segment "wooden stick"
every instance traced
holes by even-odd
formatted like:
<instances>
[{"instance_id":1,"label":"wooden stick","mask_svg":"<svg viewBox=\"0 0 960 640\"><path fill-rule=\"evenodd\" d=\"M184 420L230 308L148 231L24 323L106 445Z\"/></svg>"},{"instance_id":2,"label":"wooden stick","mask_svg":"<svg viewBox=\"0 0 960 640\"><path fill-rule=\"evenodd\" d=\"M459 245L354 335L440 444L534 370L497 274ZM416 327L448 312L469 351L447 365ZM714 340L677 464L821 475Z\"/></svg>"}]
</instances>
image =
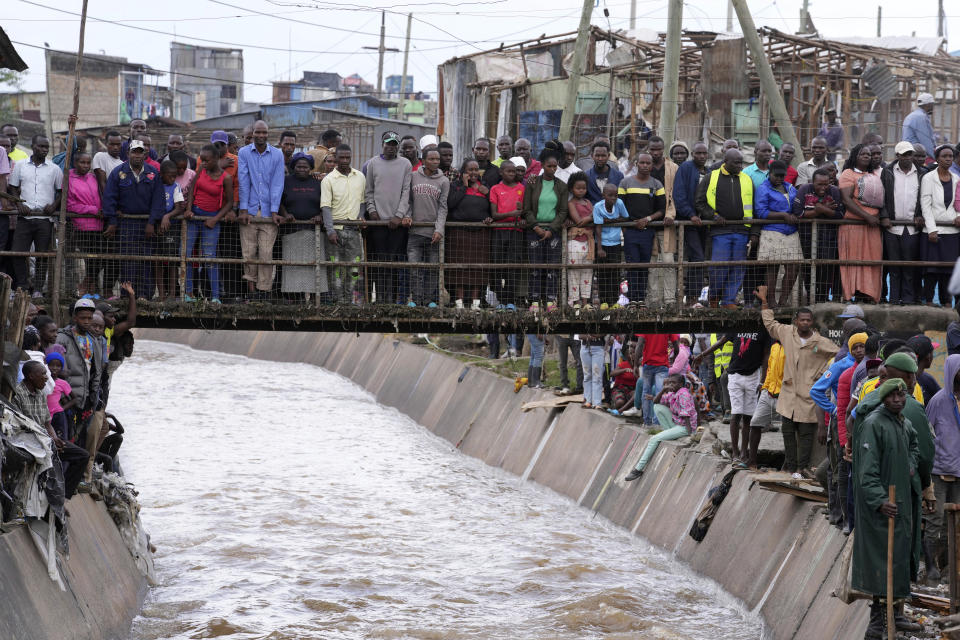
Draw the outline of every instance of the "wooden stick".
<instances>
[{"instance_id":1,"label":"wooden stick","mask_svg":"<svg viewBox=\"0 0 960 640\"><path fill-rule=\"evenodd\" d=\"M887 561L887 621L888 640L895 640L896 636L896 630L894 618L893 555L894 540L895 518L888 518ZM895 505L895 485L889 485L889 502Z\"/></svg>"}]
</instances>

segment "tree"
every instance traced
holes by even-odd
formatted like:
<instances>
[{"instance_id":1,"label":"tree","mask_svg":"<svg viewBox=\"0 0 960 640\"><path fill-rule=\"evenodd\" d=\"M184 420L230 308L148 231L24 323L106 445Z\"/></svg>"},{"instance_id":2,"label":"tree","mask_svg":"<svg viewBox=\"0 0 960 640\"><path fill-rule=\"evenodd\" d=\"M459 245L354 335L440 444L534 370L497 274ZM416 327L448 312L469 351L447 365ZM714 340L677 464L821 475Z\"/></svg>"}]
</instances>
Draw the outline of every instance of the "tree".
<instances>
[{"instance_id":1,"label":"tree","mask_svg":"<svg viewBox=\"0 0 960 640\"><path fill-rule=\"evenodd\" d=\"M0 91L9 92L5 95L0 94L0 121L7 121L16 117L18 113L14 100L10 94L21 91L23 83L26 77L26 72L19 72L3 68L0 71Z\"/></svg>"}]
</instances>

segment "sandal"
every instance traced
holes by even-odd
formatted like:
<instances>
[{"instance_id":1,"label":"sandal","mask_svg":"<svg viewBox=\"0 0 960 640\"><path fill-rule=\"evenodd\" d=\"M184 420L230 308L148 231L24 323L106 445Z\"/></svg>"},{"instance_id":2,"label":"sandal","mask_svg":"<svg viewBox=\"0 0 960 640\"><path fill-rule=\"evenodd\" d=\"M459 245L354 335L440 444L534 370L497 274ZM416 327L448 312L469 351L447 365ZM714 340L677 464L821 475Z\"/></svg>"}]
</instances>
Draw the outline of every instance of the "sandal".
<instances>
[{"instance_id":1,"label":"sandal","mask_svg":"<svg viewBox=\"0 0 960 640\"><path fill-rule=\"evenodd\" d=\"M748 470L749 468L747 464L741 460L738 460L732 463L732 468L738 470Z\"/></svg>"}]
</instances>

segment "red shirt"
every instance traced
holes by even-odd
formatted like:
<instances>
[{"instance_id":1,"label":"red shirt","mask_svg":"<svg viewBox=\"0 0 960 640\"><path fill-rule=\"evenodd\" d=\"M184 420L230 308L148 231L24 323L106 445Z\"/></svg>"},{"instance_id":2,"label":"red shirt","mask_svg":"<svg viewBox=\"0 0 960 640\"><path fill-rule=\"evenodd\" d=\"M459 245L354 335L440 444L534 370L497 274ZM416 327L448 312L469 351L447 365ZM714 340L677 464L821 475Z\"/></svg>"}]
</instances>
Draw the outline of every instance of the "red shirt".
<instances>
[{"instance_id":1,"label":"red shirt","mask_svg":"<svg viewBox=\"0 0 960 640\"><path fill-rule=\"evenodd\" d=\"M851 399L851 388L852 378L857 365L853 365L842 373L838 380L838 386L836 395L837 403L838 440L841 447L846 446L847 432L845 422L845 415Z\"/></svg>"},{"instance_id":2,"label":"red shirt","mask_svg":"<svg viewBox=\"0 0 960 640\"><path fill-rule=\"evenodd\" d=\"M145 163L150 165L158 171L160 171L161 167L160 163L155 160L149 156L145 156Z\"/></svg>"},{"instance_id":3,"label":"red shirt","mask_svg":"<svg viewBox=\"0 0 960 640\"><path fill-rule=\"evenodd\" d=\"M642 364L646 366L662 366L669 367L669 344L680 339L678 334L641 334L638 336L644 338L644 345L642 355Z\"/></svg>"},{"instance_id":4,"label":"red shirt","mask_svg":"<svg viewBox=\"0 0 960 640\"><path fill-rule=\"evenodd\" d=\"M529 168L525 171L524 176L524 181L532 176L537 176L541 174L542 168L541 163L537 160L532 159Z\"/></svg>"},{"instance_id":5,"label":"red shirt","mask_svg":"<svg viewBox=\"0 0 960 640\"><path fill-rule=\"evenodd\" d=\"M518 204L522 204L525 187L521 182L509 187L502 182L493 186L490 191L489 196L490 202L495 204L497 208L497 212L503 214L517 211ZM520 216L518 215L502 219L496 222L505 223L514 223L520 221Z\"/></svg>"},{"instance_id":6,"label":"red shirt","mask_svg":"<svg viewBox=\"0 0 960 640\"><path fill-rule=\"evenodd\" d=\"M621 360L616 368L624 368L628 370L614 377L615 386L631 388L635 388L637 384L637 379L635 374L634 374L632 365L627 360Z\"/></svg>"},{"instance_id":7,"label":"red shirt","mask_svg":"<svg viewBox=\"0 0 960 640\"><path fill-rule=\"evenodd\" d=\"M792 166L788 165L786 174L784 180L791 185L795 185L796 180L798 176L797 170Z\"/></svg>"}]
</instances>

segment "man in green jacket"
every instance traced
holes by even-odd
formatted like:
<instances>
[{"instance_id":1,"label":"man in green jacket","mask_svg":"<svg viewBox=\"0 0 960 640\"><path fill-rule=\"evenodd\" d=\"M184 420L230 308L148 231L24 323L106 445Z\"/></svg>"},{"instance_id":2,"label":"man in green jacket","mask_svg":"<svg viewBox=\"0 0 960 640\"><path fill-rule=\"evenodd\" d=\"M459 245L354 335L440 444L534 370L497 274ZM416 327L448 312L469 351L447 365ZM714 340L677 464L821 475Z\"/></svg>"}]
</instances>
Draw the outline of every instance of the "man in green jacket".
<instances>
[{"instance_id":1,"label":"man in green jacket","mask_svg":"<svg viewBox=\"0 0 960 640\"><path fill-rule=\"evenodd\" d=\"M915 528L919 526L921 489L918 470L919 454L916 430L902 414L906 401L907 384L898 378L890 378L877 388L876 393L882 404L866 416L855 443L854 482L856 521L852 565L852 589L874 596L865 640L879 640L884 636L885 622L884 609L879 599L886 594L888 521L894 520L893 577L893 596L898 599L909 597L911 570L914 560ZM888 489L891 485L895 487L895 501L889 501Z\"/></svg>"}]
</instances>

